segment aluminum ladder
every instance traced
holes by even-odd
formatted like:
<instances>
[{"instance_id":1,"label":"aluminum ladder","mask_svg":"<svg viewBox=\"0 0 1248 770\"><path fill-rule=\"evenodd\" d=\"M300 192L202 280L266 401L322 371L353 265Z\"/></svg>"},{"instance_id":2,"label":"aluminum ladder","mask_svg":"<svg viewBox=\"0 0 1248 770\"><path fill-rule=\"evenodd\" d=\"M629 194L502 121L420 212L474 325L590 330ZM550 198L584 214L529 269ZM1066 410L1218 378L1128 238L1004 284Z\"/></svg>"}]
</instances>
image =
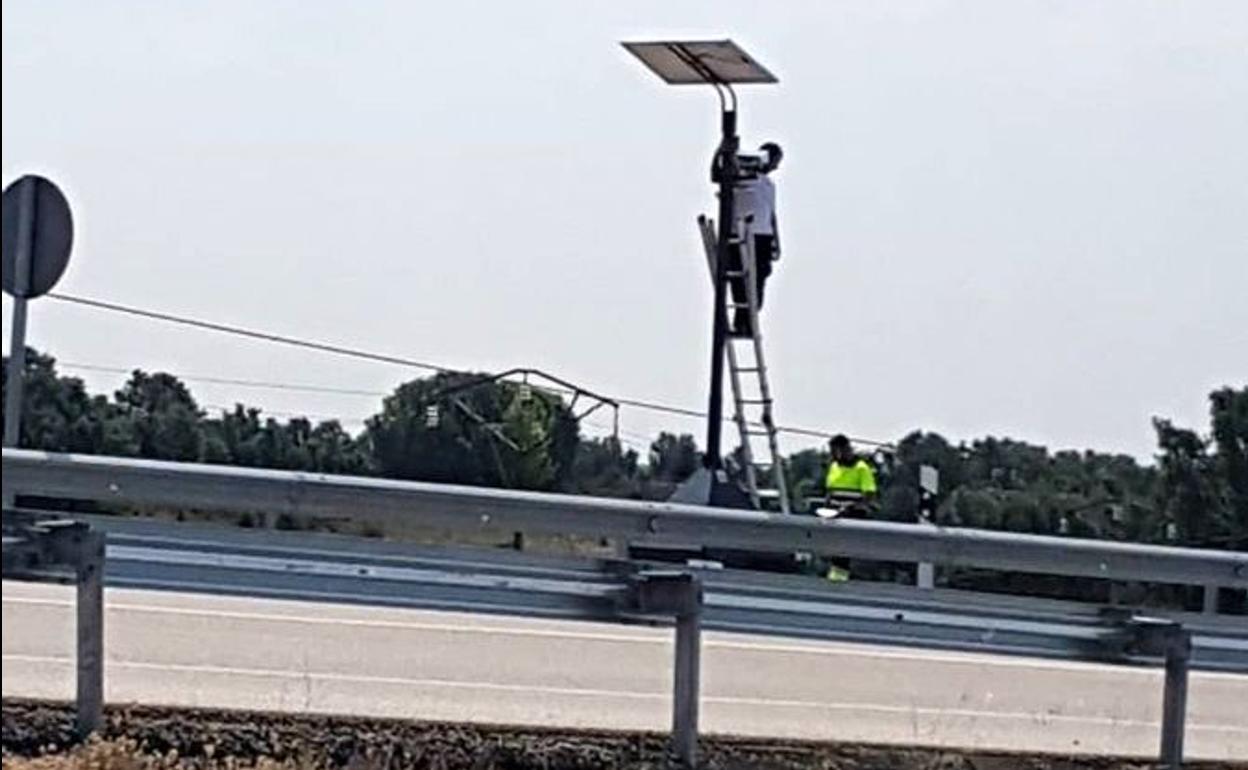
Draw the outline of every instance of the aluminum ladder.
<instances>
[{"instance_id":1,"label":"aluminum ladder","mask_svg":"<svg viewBox=\"0 0 1248 770\"><path fill-rule=\"evenodd\" d=\"M742 269L728 271L728 280L745 279L747 302L743 305L736 303L727 291L724 311L730 324L737 309L745 309L749 314L751 335L747 336L729 334L725 344L734 406L734 421L739 431L744 486L753 506L759 510L776 510L786 514L791 512L791 504L778 445L777 434L773 416L773 401L768 380L759 321L757 289L754 273L756 267L753 240L749 235L748 226L737 227L738 236L729 244L734 248L744 244ZM704 215L698 221L713 283L715 276L718 251L714 223ZM751 438L766 436L771 463L756 462ZM755 375L758 393L746 393L741 375ZM760 487L760 481L770 479L771 487Z\"/></svg>"}]
</instances>

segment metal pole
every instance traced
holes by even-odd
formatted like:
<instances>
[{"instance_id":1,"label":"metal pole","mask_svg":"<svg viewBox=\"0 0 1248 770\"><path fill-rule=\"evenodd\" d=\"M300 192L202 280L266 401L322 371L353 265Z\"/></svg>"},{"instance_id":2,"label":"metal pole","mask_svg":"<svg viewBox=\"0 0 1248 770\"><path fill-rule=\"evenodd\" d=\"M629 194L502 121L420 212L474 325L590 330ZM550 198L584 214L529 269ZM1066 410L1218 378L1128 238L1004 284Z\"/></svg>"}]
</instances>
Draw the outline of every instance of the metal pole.
<instances>
[{"instance_id":1,"label":"metal pole","mask_svg":"<svg viewBox=\"0 0 1248 770\"><path fill-rule=\"evenodd\" d=\"M1219 601L1219 586L1216 584L1206 584L1203 588L1203 612L1206 614L1217 614Z\"/></svg>"},{"instance_id":2,"label":"metal pole","mask_svg":"<svg viewBox=\"0 0 1248 770\"><path fill-rule=\"evenodd\" d=\"M934 526L933 522L936 510L936 498L939 488L939 470L934 466L923 464L919 470L919 499L918 522L929 527ZM935 584L935 571L933 562L918 562L916 573L916 586L922 589L933 589Z\"/></svg>"},{"instance_id":3,"label":"metal pole","mask_svg":"<svg viewBox=\"0 0 1248 770\"><path fill-rule=\"evenodd\" d=\"M916 577L916 586L921 589L930 590L935 588L935 567L934 562L917 562ZM931 527L936 527L928 518L921 516L919 521L920 525Z\"/></svg>"},{"instance_id":4,"label":"metal pole","mask_svg":"<svg viewBox=\"0 0 1248 770\"><path fill-rule=\"evenodd\" d=\"M935 584L934 577L934 565L929 562L919 562L917 569L917 577L916 584L918 588L928 590L933 589Z\"/></svg>"},{"instance_id":5,"label":"metal pole","mask_svg":"<svg viewBox=\"0 0 1248 770\"><path fill-rule=\"evenodd\" d=\"M695 600L694 609L677 615L676 620L674 697L673 706L673 742L677 759L687 768L697 767L700 673L701 600L699 595ZM699 594L701 589L697 582L689 584L689 590Z\"/></svg>"},{"instance_id":6,"label":"metal pole","mask_svg":"<svg viewBox=\"0 0 1248 770\"><path fill-rule=\"evenodd\" d=\"M3 446L16 448L19 444L24 382L27 303L36 210L36 179L27 178L21 181L15 252L13 295L13 313L11 329L11 342L4 415L5 421Z\"/></svg>"},{"instance_id":7,"label":"metal pole","mask_svg":"<svg viewBox=\"0 0 1248 770\"><path fill-rule=\"evenodd\" d=\"M1175 770L1182 767L1189 662L1191 653L1191 636L1189 631L1179 626L1168 632L1165 650L1165 677L1160 755L1163 766Z\"/></svg>"},{"instance_id":8,"label":"metal pole","mask_svg":"<svg viewBox=\"0 0 1248 770\"><path fill-rule=\"evenodd\" d=\"M77 698L76 731L82 738L96 730L102 717L104 666L103 650L104 632L104 600L103 595L104 537L101 533L87 531L81 537L77 575Z\"/></svg>"},{"instance_id":9,"label":"metal pole","mask_svg":"<svg viewBox=\"0 0 1248 770\"><path fill-rule=\"evenodd\" d=\"M19 447L24 384L24 371L26 362L25 347L27 320L27 306L28 300L24 297L14 297L11 324L11 341L6 384L4 446Z\"/></svg>"},{"instance_id":10,"label":"metal pole","mask_svg":"<svg viewBox=\"0 0 1248 770\"><path fill-rule=\"evenodd\" d=\"M724 109L722 113L722 137L719 151L719 194L718 251L715 271L711 371L706 448L704 458L704 466L713 470L721 467L722 459L721 452L722 406L724 363L724 350L727 332L727 319L725 308L727 277L727 268L732 230L734 188L737 164L738 138L736 134L736 110Z\"/></svg>"}]
</instances>

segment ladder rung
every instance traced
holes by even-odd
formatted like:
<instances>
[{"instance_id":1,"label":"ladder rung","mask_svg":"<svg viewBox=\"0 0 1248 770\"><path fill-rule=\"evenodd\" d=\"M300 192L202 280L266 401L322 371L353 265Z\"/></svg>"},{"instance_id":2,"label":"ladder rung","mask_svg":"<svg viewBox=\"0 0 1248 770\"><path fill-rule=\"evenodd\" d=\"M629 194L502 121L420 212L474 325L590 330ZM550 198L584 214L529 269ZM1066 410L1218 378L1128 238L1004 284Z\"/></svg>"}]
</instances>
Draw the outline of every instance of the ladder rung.
<instances>
[{"instance_id":1,"label":"ladder rung","mask_svg":"<svg viewBox=\"0 0 1248 770\"><path fill-rule=\"evenodd\" d=\"M762 370L758 367L739 367L734 370L740 372L758 372Z\"/></svg>"},{"instance_id":2,"label":"ladder rung","mask_svg":"<svg viewBox=\"0 0 1248 770\"><path fill-rule=\"evenodd\" d=\"M768 398L769 399L740 399L740 403L744 404L755 405L766 405L772 403L772 399Z\"/></svg>"}]
</instances>

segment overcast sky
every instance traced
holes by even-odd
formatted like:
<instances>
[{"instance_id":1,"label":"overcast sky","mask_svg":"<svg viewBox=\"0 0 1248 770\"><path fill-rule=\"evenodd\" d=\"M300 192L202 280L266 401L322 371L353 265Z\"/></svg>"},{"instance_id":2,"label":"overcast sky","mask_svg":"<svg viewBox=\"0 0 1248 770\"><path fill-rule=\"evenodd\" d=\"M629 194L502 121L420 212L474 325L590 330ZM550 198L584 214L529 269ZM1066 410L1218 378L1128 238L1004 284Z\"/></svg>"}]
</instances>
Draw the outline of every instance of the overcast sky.
<instances>
[{"instance_id":1,"label":"overcast sky","mask_svg":"<svg viewBox=\"0 0 1248 770\"><path fill-rule=\"evenodd\" d=\"M1207 429L1207 391L1248 382L1248 2L710 2L73 2L6 0L3 4L3 180L44 172L64 188L76 213L76 249L60 291L480 370L536 365L606 393L704 408L709 359L709 285L693 219L715 205L706 170L719 126L710 89L665 87L618 46L620 39L732 37L780 77L780 86L741 88L744 143L779 140L787 157L776 177L784 255L770 286L764 321L779 422L890 440L921 427L958 439L1001 434L1051 445L1152 455L1152 414ZM417 373L125 318L44 299L32 305L29 343L75 364L382 391ZM189 380L204 405L257 404L276 412L342 417L352 430L379 405L377 398L247 388ZM625 437L638 443L661 428L703 433L699 422L624 410ZM116 388L122 375L65 367L101 391ZM5 351L11 304L4 298Z\"/></svg>"}]
</instances>

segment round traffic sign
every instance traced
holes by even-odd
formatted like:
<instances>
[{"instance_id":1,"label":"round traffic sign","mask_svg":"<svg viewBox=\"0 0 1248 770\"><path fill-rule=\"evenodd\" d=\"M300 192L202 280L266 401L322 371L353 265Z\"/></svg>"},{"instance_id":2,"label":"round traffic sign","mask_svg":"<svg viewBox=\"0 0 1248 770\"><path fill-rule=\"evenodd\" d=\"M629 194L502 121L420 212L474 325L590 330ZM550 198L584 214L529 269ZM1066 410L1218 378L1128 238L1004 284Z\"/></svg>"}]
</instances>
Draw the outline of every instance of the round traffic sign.
<instances>
[{"instance_id":1,"label":"round traffic sign","mask_svg":"<svg viewBox=\"0 0 1248 770\"><path fill-rule=\"evenodd\" d=\"M73 241L73 223L67 200L55 184L43 177L27 174L4 189L2 205L2 229L3 291L13 296L31 298L41 296L52 289L66 269ZM25 253L25 281L19 275L19 249Z\"/></svg>"}]
</instances>

